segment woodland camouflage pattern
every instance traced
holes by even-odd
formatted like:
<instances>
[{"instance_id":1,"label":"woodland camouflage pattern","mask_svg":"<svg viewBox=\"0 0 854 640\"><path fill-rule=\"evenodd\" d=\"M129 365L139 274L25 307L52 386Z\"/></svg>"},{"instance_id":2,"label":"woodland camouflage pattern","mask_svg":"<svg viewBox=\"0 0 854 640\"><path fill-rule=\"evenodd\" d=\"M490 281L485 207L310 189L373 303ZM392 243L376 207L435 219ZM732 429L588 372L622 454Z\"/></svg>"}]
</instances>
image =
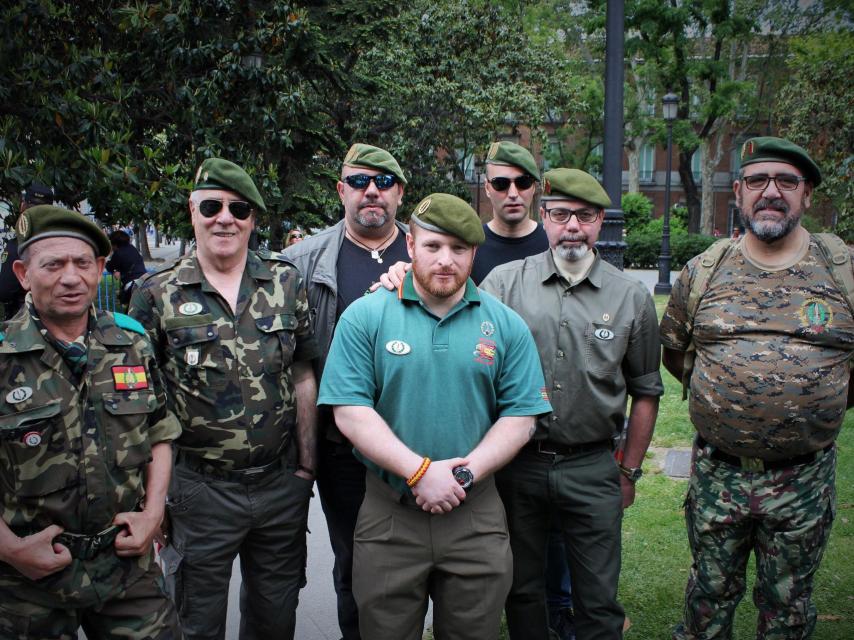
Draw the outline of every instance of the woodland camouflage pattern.
<instances>
[{"instance_id":1,"label":"woodland camouflage pattern","mask_svg":"<svg viewBox=\"0 0 854 640\"><path fill-rule=\"evenodd\" d=\"M132 298L129 313L147 328L170 391L168 399L184 430L176 444L182 449L214 462L219 469L230 470L264 465L276 459L292 434L296 422L295 397L290 372L292 361L310 360L318 354L310 326L305 290L300 273L283 255L249 251L235 313L206 280L194 252L142 279Z\"/></svg>"},{"instance_id":2,"label":"woodland camouflage pattern","mask_svg":"<svg viewBox=\"0 0 854 640\"><path fill-rule=\"evenodd\" d=\"M31 316L32 301L28 295L28 304L4 326L4 337L0 345L0 491L3 497L2 518L17 535L28 535L56 523L70 533L95 534L109 527L116 513L134 511L144 496L144 472L154 444L176 438L181 431L176 418L167 411L164 389L150 343L144 335L119 328L110 314L98 311L90 321L88 360L83 382L75 385L61 356L45 339ZM5 563L0 563L0 602L12 593L26 601L52 606L86 607L100 603L129 586L144 573L151 563L151 553L135 558L120 558L108 550L91 560L75 559L69 567L34 583ZM136 368L128 389L121 390L116 367Z\"/></svg>"},{"instance_id":3,"label":"woodland camouflage pattern","mask_svg":"<svg viewBox=\"0 0 854 640\"><path fill-rule=\"evenodd\" d=\"M730 638L734 611L746 588L745 572L749 556L756 544L757 574L753 599L759 611L757 637L767 640L792 640L811 637L816 621L816 607L811 601L814 573L818 569L831 529L835 513L835 450L830 451L814 463L761 473L740 470L709 458L707 451L701 449L696 458L685 506L689 542L695 562L691 568L686 593L685 622L674 630L674 640Z\"/></svg>"},{"instance_id":4,"label":"woodland camouflage pattern","mask_svg":"<svg viewBox=\"0 0 854 640\"><path fill-rule=\"evenodd\" d=\"M782 460L821 449L835 440L844 416L854 338L854 320L844 297L834 283L817 243L811 240L808 255L792 267L774 272L764 271L747 261L736 244L730 249L711 278L709 290L701 297L694 320L693 341L697 351L690 387L690 413L693 424L707 442L733 455L759 458L769 461ZM660 329L663 346L684 352L692 341L686 330L686 305L691 275L697 263L697 257L686 266L675 283Z\"/></svg>"}]
</instances>

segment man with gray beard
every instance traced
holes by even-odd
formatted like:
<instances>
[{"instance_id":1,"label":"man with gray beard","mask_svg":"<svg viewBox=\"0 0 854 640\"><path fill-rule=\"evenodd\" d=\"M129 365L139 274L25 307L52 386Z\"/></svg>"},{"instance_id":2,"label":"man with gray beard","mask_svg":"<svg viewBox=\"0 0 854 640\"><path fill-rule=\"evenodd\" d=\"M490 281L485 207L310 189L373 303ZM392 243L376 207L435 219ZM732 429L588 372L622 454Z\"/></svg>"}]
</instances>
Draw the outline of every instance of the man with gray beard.
<instances>
[{"instance_id":1,"label":"man with gray beard","mask_svg":"<svg viewBox=\"0 0 854 640\"><path fill-rule=\"evenodd\" d=\"M287 248L284 253L297 266L304 278L314 332L321 354L314 362L315 375L320 379L338 319L349 305L363 296L392 263L409 259L405 239L407 227L396 220L396 213L402 202L406 178L399 164L387 150L358 142L350 148L344 159L337 191L344 209L344 219L337 224ZM365 467L353 454L353 445L339 432L329 407L321 407L318 414L318 468L305 471L317 475L317 483L335 559L333 577L337 598L338 618L343 640L360 639L357 607L352 592L353 537L356 520L365 492Z\"/></svg>"},{"instance_id":2,"label":"man with gray beard","mask_svg":"<svg viewBox=\"0 0 854 640\"><path fill-rule=\"evenodd\" d=\"M616 596L620 569L622 513L633 501L644 455L650 442L664 385L659 374L660 348L654 303L645 286L603 261L594 248L610 199L596 179L581 170L553 169L544 175L541 215L551 248L543 253L495 268L480 285L520 314L531 329L542 361L546 386L554 411L539 418L534 438L495 478L506 509L514 561L513 582L506 606L508 627L512 640L548 640L549 634L543 577L548 529L553 519L561 524L571 574L576 636L581 640L622 638L624 615ZM613 436L623 430L628 396L632 397L623 462L618 465L613 456Z\"/></svg>"}]
</instances>

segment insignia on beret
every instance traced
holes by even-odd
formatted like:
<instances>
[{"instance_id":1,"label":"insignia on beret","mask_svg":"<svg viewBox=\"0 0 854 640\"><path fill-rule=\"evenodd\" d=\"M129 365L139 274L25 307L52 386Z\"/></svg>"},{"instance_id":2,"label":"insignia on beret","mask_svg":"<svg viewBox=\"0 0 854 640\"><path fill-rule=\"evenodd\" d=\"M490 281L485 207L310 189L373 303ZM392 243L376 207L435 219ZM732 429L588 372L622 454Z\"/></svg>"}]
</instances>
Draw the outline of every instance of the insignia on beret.
<instances>
[{"instance_id":1,"label":"insignia on beret","mask_svg":"<svg viewBox=\"0 0 854 640\"><path fill-rule=\"evenodd\" d=\"M543 192L544 195L550 195L551 193L551 184L549 179L545 177L544 181Z\"/></svg>"},{"instance_id":2,"label":"insignia on beret","mask_svg":"<svg viewBox=\"0 0 854 640\"><path fill-rule=\"evenodd\" d=\"M355 156L357 152L357 150L356 145L353 145L349 150L344 159L343 163L346 164L352 161Z\"/></svg>"},{"instance_id":3,"label":"insignia on beret","mask_svg":"<svg viewBox=\"0 0 854 640\"><path fill-rule=\"evenodd\" d=\"M432 198L427 198L418 206L417 211L418 214L422 214L428 210L432 202Z\"/></svg>"},{"instance_id":4,"label":"insignia on beret","mask_svg":"<svg viewBox=\"0 0 854 640\"><path fill-rule=\"evenodd\" d=\"M741 152L741 159L744 160L745 156L754 153L754 144L753 140L749 140L743 144Z\"/></svg>"},{"instance_id":5,"label":"insignia on beret","mask_svg":"<svg viewBox=\"0 0 854 640\"><path fill-rule=\"evenodd\" d=\"M497 153L499 147L499 143L497 142L492 142L488 150L487 157L487 159L493 159Z\"/></svg>"},{"instance_id":6,"label":"insignia on beret","mask_svg":"<svg viewBox=\"0 0 854 640\"><path fill-rule=\"evenodd\" d=\"M17 232L20 238L26 239L29 231L29 224L28 217L22 214L19 218L17 226Z\"/></svg>"}]
</instances>

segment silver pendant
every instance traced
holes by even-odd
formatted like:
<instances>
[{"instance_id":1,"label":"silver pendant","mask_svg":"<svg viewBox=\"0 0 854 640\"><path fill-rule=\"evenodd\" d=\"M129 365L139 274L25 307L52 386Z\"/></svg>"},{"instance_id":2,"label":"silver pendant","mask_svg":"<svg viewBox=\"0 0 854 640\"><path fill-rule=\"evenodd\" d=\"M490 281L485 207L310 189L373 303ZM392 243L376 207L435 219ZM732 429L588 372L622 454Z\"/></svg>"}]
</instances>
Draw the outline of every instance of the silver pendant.
<instances>
[{"instance_id":1,"label":"silver pendant","mask_svg":"<svg viewBox=\"0 0 854 640\"><path fill-rule=\"evenodd\" d=\"M381 264L383 263L383 259L378 257L377 260L378 263Z\"/></svg>"},{"instance_id":2,"label":"silver pendant","mask_svg":"<svg viewBox=\"0 0 854 640\"><path fill-rule=\"evenodd\" d=\"M371 251L371 255L372 259L379 261L381 260L378 250L374 249L372 250Z\"/></svg>"}]
</instances>

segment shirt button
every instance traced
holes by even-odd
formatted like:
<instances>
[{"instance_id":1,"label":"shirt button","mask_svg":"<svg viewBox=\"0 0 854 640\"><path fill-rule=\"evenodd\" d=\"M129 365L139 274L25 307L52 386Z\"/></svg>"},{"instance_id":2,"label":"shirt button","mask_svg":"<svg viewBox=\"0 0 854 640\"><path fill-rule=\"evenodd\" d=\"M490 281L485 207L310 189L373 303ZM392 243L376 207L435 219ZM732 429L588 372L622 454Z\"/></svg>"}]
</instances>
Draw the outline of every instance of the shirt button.
<instances>
[{"instance_id":1,"label":"shirt button","mask_svg":"<svg viewBox=\"0 0 854 640\"><path fill-rule=\"evenodd\" d=\"M565 353L561 350L558 350L557 353L557 357L560 358L564 358Z\"/></svg>"},{"instance_id":2,"label":"shirt button","mask_svg":"<svg viewBox=\"0 0 854 640\"><path fill-rule=\"evenodd\" d=\"M551 418L552 423L553 422L557 422L558 421L558 417L557 416L553 414Z\"/></svg>"},{"instance_id":3,"label":"shirt button","mask_svg":"<svg viewBox=\"0 0 854 640\"><path fill-rule=\"evenodd\" d=\"M560 326L562 327L566 327L568 326L568 322L564 320L565 321L561 321Z\"/></svg>"},{"instance_id":4,"label":"shirt button","mask_svg":"<svg viewBox=\"0 0 854 640\"><path fill-rule=\"evenodd\" d=\"M561 390L562 388L561 384L559 383L555 383L554 388L557 390Z\"/></svg>"}]
</instances>

